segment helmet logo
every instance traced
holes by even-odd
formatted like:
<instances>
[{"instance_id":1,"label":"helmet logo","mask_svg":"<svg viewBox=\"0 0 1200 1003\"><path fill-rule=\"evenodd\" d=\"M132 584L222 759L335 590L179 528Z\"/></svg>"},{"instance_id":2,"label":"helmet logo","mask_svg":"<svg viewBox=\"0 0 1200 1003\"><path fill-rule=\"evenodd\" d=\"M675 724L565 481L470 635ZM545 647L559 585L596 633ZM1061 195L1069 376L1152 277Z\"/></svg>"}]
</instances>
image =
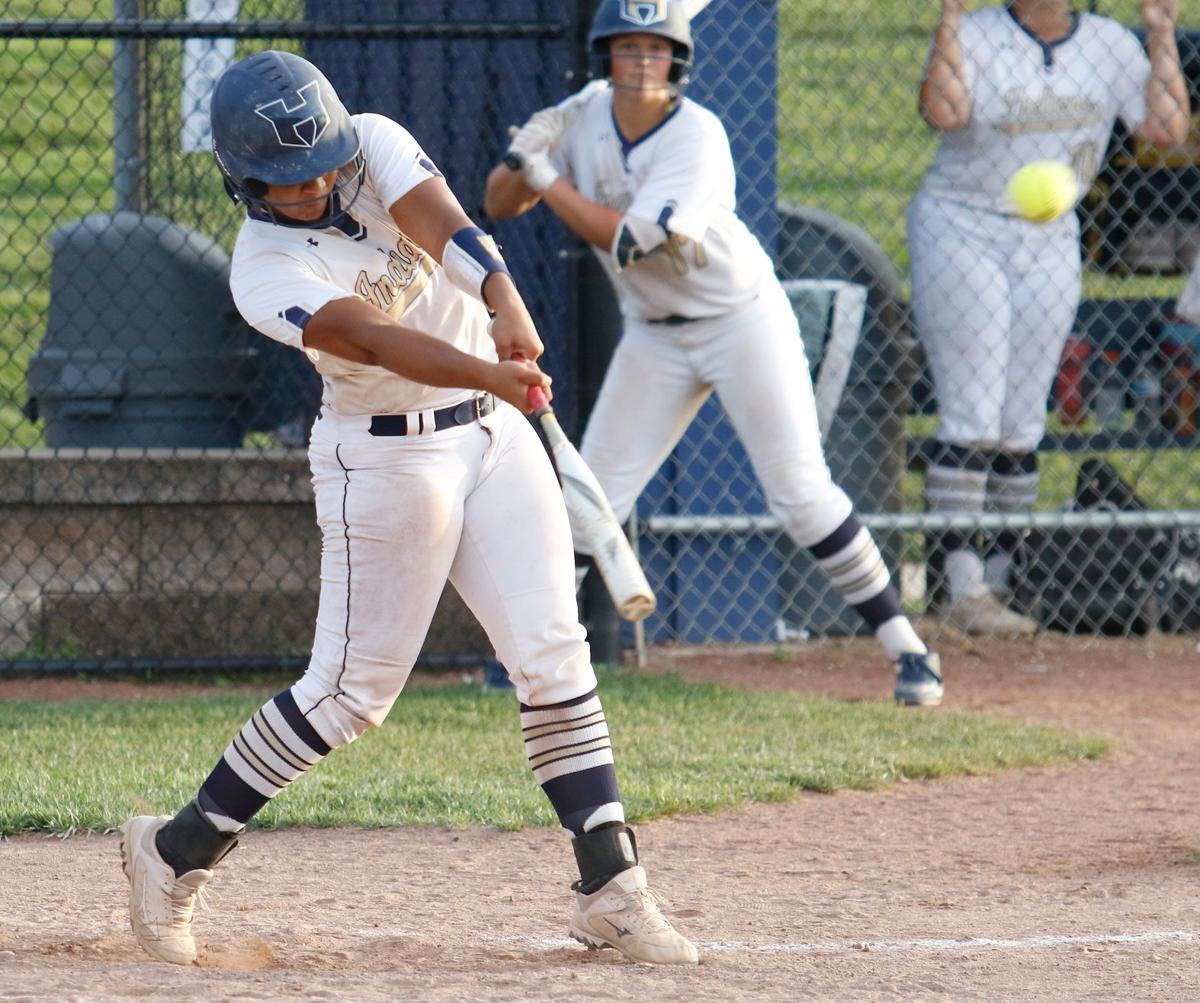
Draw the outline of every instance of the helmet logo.
<instances>
[{"instance_id":1,"label":"helmet logo","mask_svg":"<svg viewBox=\"0 0 1200 1003\"><path fill-rule=\"evenodd\" d=\"M296 95L299 101L290 107L283 98L259 106L254 109L256 114L270 123L280 144L285 147L313 148L329 126L329 117L319 92L319 82L315 80L298 89Z\"/></svg>"},{"instance_id":2,"label":"helmet logo","mask_svg":"<svg viewBox=\"0 0 1200 1003\"><path fill-rule=\"evenodd\" d=\"M620 17L624 20L636 25L644 27L666 20L668 13L668 0L621 0Z\"/></svg>"}]
</instances>

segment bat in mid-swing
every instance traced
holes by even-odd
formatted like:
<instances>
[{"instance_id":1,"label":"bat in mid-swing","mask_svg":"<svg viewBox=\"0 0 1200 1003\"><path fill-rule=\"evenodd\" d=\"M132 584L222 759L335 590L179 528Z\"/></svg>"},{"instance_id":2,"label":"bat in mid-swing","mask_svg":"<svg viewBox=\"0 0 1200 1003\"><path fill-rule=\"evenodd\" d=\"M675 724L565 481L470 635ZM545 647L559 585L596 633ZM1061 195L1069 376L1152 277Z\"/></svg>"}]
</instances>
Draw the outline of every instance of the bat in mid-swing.
<instances>
[{"instance_id":1,"label":"bat in mid-swing","mask_svg":"<svg viewBox=\"0 0 1200 1003\"><path fill-rule=\"evenodd\" d=\"M592 556L620 616L631 621L640 621L655 610L656 600L629 542L596 478L563 431L541 387L529 387L529 400L551 448L562 483L564 499L571 516L584 535L592 551Z\"/></svg>"}]
</instances>

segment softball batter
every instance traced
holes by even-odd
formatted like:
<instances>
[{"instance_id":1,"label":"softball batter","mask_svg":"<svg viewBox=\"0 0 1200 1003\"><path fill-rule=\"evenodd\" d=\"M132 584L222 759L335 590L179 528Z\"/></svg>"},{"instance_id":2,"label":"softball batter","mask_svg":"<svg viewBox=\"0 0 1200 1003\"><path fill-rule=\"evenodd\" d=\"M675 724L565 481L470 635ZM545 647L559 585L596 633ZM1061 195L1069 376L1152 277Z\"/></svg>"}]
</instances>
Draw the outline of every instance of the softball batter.
<instances>
[{"instance_id":1,"label":"softball batter","mask_svg":"<svg viewBox=\"0 0 1200 1003\"><path fill-rule=\"evenodd\" d=\"M323 534L320 602L311 662L302 679L264 705L237 733L193 800L175 816L135 816L120 829L134 933L150 955L185 965L197 957L190 924L196 896L249 821L269 800L335 749L383 722L413 667L447 578L479 619L516 687L529 764L572 839L580 872L570 934L592 947L610 946L643 963L695 963L696 950L662 915L646 883L619 794L609 733L576 606L567 515L552 468L524 413L528 387L550 383L533 362L543 348L494 243L470 222L438 171L403 127L380 115L349 115L323 74L297 55L267 51L234 64L216 83L212 106L214 152L229 192L248 211L233 254L231 285L239 312L260 332L306 353L323 377L324 397L309 445L318 520Z\"/></svg>"},{"instance_id":2,"label":"softball batter","mask_svg":"<svg viewBox=\"0 0 1200 1003\"><path fill-rule=\"evenodd\" d=\"M938 452L925 481L929 509L942 512L1025 511L1034 506L1039 482L1036 448L1044 433L1047 397L1082 294L1079 224L1073 211L1046 225L1027 222L1014 215L1005 193L1009 178L1028 161L1055 160L1074 165L1082 191L1087 191L1100 165L1117 116L1142 138L1164 147L1185 141L1189 122L1188 100L1174 35L1175 0L1141 0L1147 51L1131 31L1105 16L1072 13L1066 0L1021 0L965 15L964 0L942 0L941 15L919 93L922 118L943 134L939 149L908 214L913 313L935 384L940 416ZM1004 606L985 582L984 563L964 534L946 534L942 540L949 597L947 620L969 633L1031 633L1035 623Z\"/></svg>"}]
</instances>

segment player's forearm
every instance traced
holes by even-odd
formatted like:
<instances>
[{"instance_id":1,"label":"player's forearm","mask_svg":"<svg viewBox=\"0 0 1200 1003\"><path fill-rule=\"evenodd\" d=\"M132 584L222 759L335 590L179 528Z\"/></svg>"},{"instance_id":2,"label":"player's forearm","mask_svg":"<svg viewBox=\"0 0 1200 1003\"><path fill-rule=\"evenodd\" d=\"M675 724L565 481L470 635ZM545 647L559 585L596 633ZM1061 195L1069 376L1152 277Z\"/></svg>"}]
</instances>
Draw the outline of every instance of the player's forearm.
<instances>
[{"instance_id":1,"label":"player's forearm","mask_svg":"<svg viewBox=\"0 0 1200 1003\"><path fill-rule=\"evenodd\" d=\"M1143 136L1160 146L1180 145L1186 141L1190 123L1190 109L1186 83L1183 76L1173 23L1147 31L1145 44L1150 58L1151 70L1146 91L1147 117L1140 130Z\"/></svg>"},{"instance_id":2,"label":"player's forearm","mask_svg":"<svg viewBox=\"0 0 1200 1003\"><path fill-rule=\"evenodd\" d=\"M523 214L533 207L541 200L541 196L526 185L520 172L511 169L504 164L499 164L490 173L486 183L484 202L484 210L487 216L494 220L510 219Z\"/></svg>"},{"instance_id":3,"label":"player's forearm","mask_svg":"<svg viewBox=\"0 0 1200 1003\"><path fill-rule=\"evenodd\" d=\"M385 318L363 320L360 316L344 317L351 311L360 314L361 308L357 301L337 301L326 305L312 318L305 330L304 341L306 347L364 365L377 365L414 382L437 387L458 387L488 391L493 388L495 364L468 354L447 343L416 330L399 325Z\"/></svg>"},{"instance_id":4,"label":"player's forearm","mask_svg":"<svg viewBox=\"0 0 1200 1003\"><path fill-rule=\"evenodd\" d=\"M919 110L922 118L929 126L940 131L948 131L961 128L968 123L971 113L971 100L966 83L960 34L962 13L945 14L938 26L927 65L922 79L919 96Z\"/></svg>"},{"instance_id":5,"label":"player's forearm","mask_svg":"<svg viewBox=\"0 0 1200 1003\"><path fill-rule=\"evenodd\" d=\"M605 251L610 251L622 221L622 215L615 210L591 201L582 195L566 181L560 178L542 193L542 199L563 221L574 233L587 242Z\"/></svg>"}]
</instances>

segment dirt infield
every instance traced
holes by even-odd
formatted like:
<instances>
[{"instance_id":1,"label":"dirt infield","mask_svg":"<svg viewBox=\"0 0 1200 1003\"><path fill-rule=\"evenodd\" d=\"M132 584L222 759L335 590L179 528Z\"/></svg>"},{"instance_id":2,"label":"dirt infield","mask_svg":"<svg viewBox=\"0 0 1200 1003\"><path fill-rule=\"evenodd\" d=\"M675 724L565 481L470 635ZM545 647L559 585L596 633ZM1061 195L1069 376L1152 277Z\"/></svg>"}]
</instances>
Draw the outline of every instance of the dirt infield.
<instances>
[{"instance_id":1,"label":"dirt infield","mask_svg":"<svg viewBox=\"0 0 1200 1003\"><path fill-rule=\"evenodd\" d=\"M651 969L622 963L609 952L588 953L564 937L570 858L561 835L551 831L293 831L253 835L219 872L213 909L196 920L204 967L180 969L144 958L128 931L116 836L22 837L0 844L0 1000L447 1000L1031 1000L1200 1000L1200 658L1193 638L1087 642L1048 637L1025 643L982 647L943 639L948 705L1109 735L1114 753L1104 761L994 776L900 785L884 791L802 796L785 805L757 805L712 817L675 818L641 826L639 840L652 879L673 901L677 922L701 944L702 965L688 970ZM891 688L872 645L855 641L815 645L780 658L770 654L675 656L665 662L685 675L749 686L824 692L851 699L878 699Z\"/></svg>"}]
</instances>

